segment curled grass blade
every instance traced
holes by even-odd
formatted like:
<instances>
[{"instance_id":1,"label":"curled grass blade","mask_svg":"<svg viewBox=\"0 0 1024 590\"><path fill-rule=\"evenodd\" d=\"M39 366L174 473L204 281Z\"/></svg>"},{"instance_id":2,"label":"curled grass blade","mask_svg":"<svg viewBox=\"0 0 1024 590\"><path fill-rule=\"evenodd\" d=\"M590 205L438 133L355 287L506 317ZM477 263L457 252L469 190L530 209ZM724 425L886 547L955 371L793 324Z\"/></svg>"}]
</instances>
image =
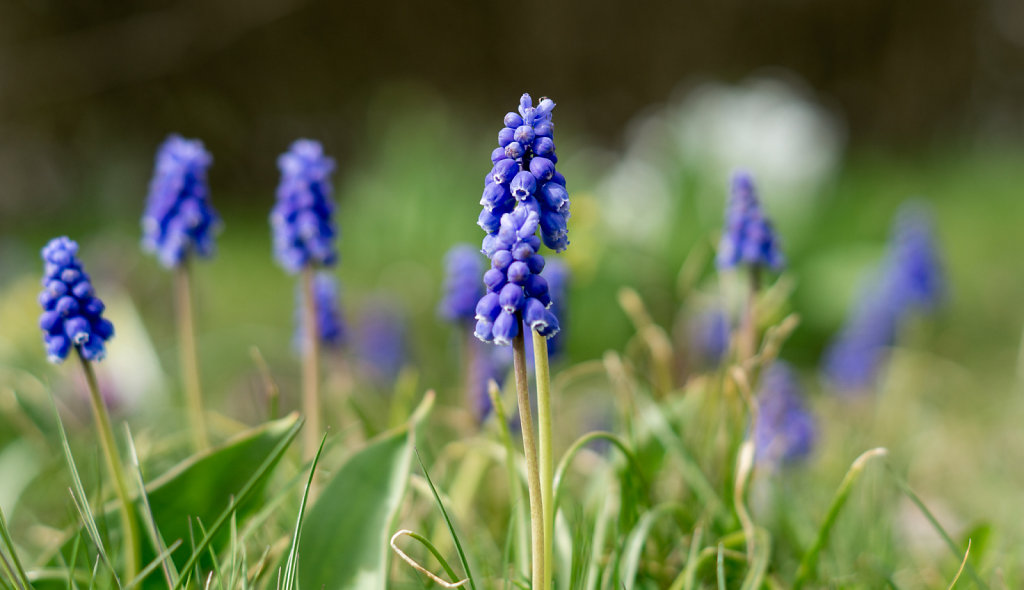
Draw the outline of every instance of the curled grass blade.
<instances>
[{"instance_id":1,"label":"curled grass blade","mask_svg":"<svg viewBox=\"0 0 1024 590\"><path fill-rule=\"evenodd\" d=\"M143 477L136 447L129 427L125 423L125 432L133 475L136 479L136 484L140 492L141 505L144 512L143 524L150 542L160 555L165 555L160 564L168 587L172 587L179 576L171 557L174 549L167 551L167 545L161 535L152 510ZM181 543L175 543L175 549ZM144 572L149 573L146 568Z\"/></svg>"},{"instance_id":2,"label":"curled grass blade","mask_svg":"<svg viewBox=\"0 0 1024 590\"><path fill-rule=\"evenodd\" d=\"M555 471L554 480L555 491L554 496L556 510L560 501L565 474L571 462L580 451L589 443L596 440L605 440L617 448L626 458L630 466L640 479L646 489L647 484L640 465L635 456L629 449L621 438L611 432L595 431L586 434L577 439L564 454Z\"/></svg>"},{"instance_id":3,"label":"curled grass blade","mask_svg":"<svg viewBox=\"0 0 1024 590\"><path fill-rule=\"evenodd\" d=\"M398 531L391 537L390 544L393 551L404 561L412 567L429 578L435 583L445 588L458 588L470 582L470 578L464 578L456 582L449 582L441 578L403 552L397 545L397 540L403 536L407 536L421 543L438 561L449 577L454 580L458 577L447 561L430 541L421 535L413 531L403 529Z\"/></svg>"},{"instance_id":4,"label":"curled grass blade","mask_svg":"<svg viewBox=\"0 0 1024 590\"><path fill-rule=\"evenodd\" d=\"M793 585L794 589L799 589L816 575L819 554L828 541L831 530L849 495L854 485L859 479L868 462L875 457L885 457L888 453L887 449L880 447L865 452L856 458L847 472L835 494L815 540L805 554L797 570L796 578Z\"/></svg>"}]
</instances>

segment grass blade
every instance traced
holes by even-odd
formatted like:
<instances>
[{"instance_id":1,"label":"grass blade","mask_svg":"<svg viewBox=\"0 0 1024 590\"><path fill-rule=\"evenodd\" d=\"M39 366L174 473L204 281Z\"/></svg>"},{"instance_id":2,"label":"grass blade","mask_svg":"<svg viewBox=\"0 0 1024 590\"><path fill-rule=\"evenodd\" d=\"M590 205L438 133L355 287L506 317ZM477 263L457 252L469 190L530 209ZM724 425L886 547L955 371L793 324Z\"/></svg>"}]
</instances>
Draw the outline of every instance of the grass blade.
<instances>
[{"instance_id":1,"label":"grass blade","mask_svg":"<svg viewBox=\"0 0 1024 590\"><path fill-rule=\"evenodd\" d=\"M457 582L449 582L442 579L417 562L397 547L397 539L402 536L408 536L418 541L437 559L448 576L453 580L458 577L447 561L430 541L421 535L409 530L403 529L398 531L391 537L390 546L396 554L412 567L429 578L435 583L445 588L458 588L469 582L469 578L462 579Z\"/></svg>"},{"instance_id":2,"label":"grass blade","mask_svg":"<svg viewBox=\"0 0 1024 590\"><path fill-rule=\"evenodd\" d=\"M292 590L297 587L297 570L299 554L299 543L305 511L314 475L326 441L326 434L324 434L317 451L312 460L308 477L300 504L292 541L288 554L283 575L284 583L282 590Z\"/></svg>"},{"instance_id":3,"label":"grass blade","mask_svg":"<svg viewBox=\"0 0 1024 590\"><path fill-rule=\"evenodd\" d=\"M798 568L793 587L798 589L815 576L819 554L828 541L830 532L854 485L860 477L868 462L873 458L887 455L887 449L879 447L865 452L855 459L838 488L824 520L812 545L805 554Z\"/></svg>"},{"instance_id":4,"label":"grass blade","mask_svg":"<svg viewBox=\"0 0 1024 590\"><path fill-rule=\"evenodd\" d=\"M933 514L926 506L917 494L912 490L907 482L892 469L888 469L899 488L922 513L942 538L951 551L957 558L961 558L961 551L955 542ZM961 570L965 569L978 587L987 590L988 586L981 578L968 560L964 554ZM968 546L968 553L970 546L970 540Z\"/></svg>"},{"instance_id":5,"label":"grass blade","mask_svg":"<svg viewBox=\"0 0 1024 590\"><path fill-rule=\"evenodd\" d=\"M418 450L416 450L416 456L423 472L426 480L435 498L437 504L443 516L453 540L462 565L466 574L470 587L475 590L476 588L466 555L450 518L437 491L419 454ZM456 576L452 575L453 579Z\"/></svg>"},{"instance_id":6,"label":"grass blade","mask_svg":"<svg viewBox=\"0 0 1024 590\"><path fill-rule=\"evenodd\" d=\"M303 423L301 419L296 421L249 479L242 487L237 496L233 497L225 511L214 522L209 531L194 548L192 554L181 570L187 572L194 566L198 564L200 557L215 535L225 523L237 506L246 501L265 474L274 466L290 445L301 428ZM183 578L179 576L171 590L179 590L183 583Z\"/></svg>"}]
</instances>

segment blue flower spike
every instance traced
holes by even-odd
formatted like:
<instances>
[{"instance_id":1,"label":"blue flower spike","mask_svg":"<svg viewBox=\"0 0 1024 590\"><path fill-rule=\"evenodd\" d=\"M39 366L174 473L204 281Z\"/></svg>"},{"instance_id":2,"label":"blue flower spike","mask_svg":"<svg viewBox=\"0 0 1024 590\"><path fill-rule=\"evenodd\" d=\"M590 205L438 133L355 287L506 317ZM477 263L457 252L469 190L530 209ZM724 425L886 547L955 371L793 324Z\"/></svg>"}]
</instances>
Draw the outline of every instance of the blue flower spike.
<instances>
[{"instance_id":1,"label":"blue flower spike","mask_svg":"<svg viewBox=\"0 0 1024 590\"><path fill-rule=\"evenodd\" d=\"M171 135L161 145L157 152L154 173L150 183L146 209L141 220L143 233L142 248L156 256L164 267L173 268L180 266L192 255L209 258L215 251L214 235L222 228L221 219L211 205L206 171L212 162L212 157L199 139L186 139L178 135Z\"/></svg>"},{"instance_id":2,"label":"blue flower spike","mask_svg":"<svg viewBox=\"0 0 1024 590\"><path fill-rule=\"evenodd\" d=\"M752 177L744 172L738 172L733 175L730 198L727 206L724 232L721 238L717 258L718 269L728 269L744 265L757 268L766 268L777 271L785 267L785 260L781 252L772 224L762 212Z\"/></svg>"},{"instance_id":3,"label":"blue flower spike","mask_svg":"<svg viewBox=\"0 0 1024 590\"><path fill-rule=\"evenodd\" d=\"M114 334L113 324L102 316L105 306L95 294L89 275L85 273L77 257L78 244L66 237L52 239L42 251L44 266L43 290L38 297L43 310L39 321L49 361L59 364L64 361L73 349L77 349L86 361L101 361L106 354L105 344Z\"/></svg>"},{"instance_id":4,"label":"blue flower spike","mask_svg":"<svg viewBox=\"0 0 1024 590\"><path fill-rule=\"evenodd\" d=\"M550 339L558 332L559 327L548 283L541 275L546 263L540 249L542 245L557 252L565 250L569 244L567 224L570 204L564 178L556 170L557 157L553 137L552 112L556 103L543 97L535 107L529 94L523 94L517 111L504 115L504 128L498 133L498 146L491 155L493 169L487 174L481 202L483 208L477 222L487 234L483 240L482 250L492 263L483 276L485 292L475 309L476 336L486 342L509 345L519 332L521 319L527 327Z\"/></svg>"},{"instance_id":5,"label":"blue flower spike","mask_svg":"<svg viewBox=\"0 0 1024 590\"><path fill-rule=\"evenodd\" d=\"M306 267L330 267L336 264L338 257L336 246L338 232L333 217L335 206L332 198L331 175L335 167L334 159L326 156L320 143L309 139L301 139L294 142L288 150L279 157L277 165L282 175L276 193L277 201L271 213L270 220L274 236L274 254L279 264L289 273L296 274Z\"/></svg>"},{"instance_id":6,"label":"blue flower spike","mask_svg":"<svg viewBox=\"0 0 1024 590\"><path fill-rule=\"evenodd\" d=\"M754 438L757 461L764 464L777 465L794 462L806 457L813 449L817 434L815 419L804 403L802 389L795 373L789 365L778 360L765 371L758 393L758 414L754 429Z\"/></svg>"}]
</instances>

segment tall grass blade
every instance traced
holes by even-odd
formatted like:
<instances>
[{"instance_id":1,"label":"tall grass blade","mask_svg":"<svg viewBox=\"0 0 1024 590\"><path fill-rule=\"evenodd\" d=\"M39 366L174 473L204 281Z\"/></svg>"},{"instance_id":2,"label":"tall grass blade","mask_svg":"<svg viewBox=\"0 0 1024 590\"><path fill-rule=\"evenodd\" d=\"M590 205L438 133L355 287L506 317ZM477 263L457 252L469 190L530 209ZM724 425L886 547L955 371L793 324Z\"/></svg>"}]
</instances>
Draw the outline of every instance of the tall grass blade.
<instances>
[{"instance_id":1,"label":"tall grass blade","mask_svg":"<svg viewBox=\"0 0 1024 590\"><path fill-rule=\"evenodd\" d=\"M865 452L856 458L847 472L835 494L814 542L804 555L798 568L793 587L799 589L816 575L819 554L828 541L831 530L851 491L853 486L859 479L868 462L875 457L882 457L888 454L887 449L879 447Z\"/></svg>"},{"instance_id":2,"label":"tall grass blade","mask_svg":"<svg viewBox=\"0 0 1024 590\"><path fill-rule=\"evenodd\" d=\"M298 575L299 543L305 511L317 466L326 441L326 434L324 434L311 463L308 477L300 504L292 539L287 558L283 575L283 582L282 590L293 590L298 587L297 577Z\"/></svg>"},{"instance_id":3,"label":"tall grass blade","mask_svg":"<svg viewBox=\"0 0 1024 590\"><path fill-rule=\"evenodd\" d=\"M452 523L451 519L433 483L417 449L415 454L418 461L437 504L443 516L454 543L469 584L472 589L477 590L470 567L461 543ZM456 577L452 574L452 578Z\"/></svg>"}]
</instances>

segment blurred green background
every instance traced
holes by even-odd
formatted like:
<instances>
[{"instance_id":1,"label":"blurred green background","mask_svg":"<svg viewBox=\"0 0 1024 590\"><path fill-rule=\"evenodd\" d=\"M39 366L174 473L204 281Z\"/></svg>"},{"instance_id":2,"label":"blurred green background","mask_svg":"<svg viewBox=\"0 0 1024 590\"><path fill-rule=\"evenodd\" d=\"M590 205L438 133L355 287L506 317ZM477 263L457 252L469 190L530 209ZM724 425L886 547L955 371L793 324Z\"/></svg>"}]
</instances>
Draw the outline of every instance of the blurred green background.
<instances>
[{"instance_id":1,"label":"blurred green background","mask_svg":"<svg viewBox=\"0 0 1024 590\"><path fill-rule=\"evenodd\" d=\"M0 8L0 362L54 380L60 372L47 368L36 327L39 248L55 234L75 237L119 328L109 352L129 396L166 388L160 375L177 375L170 276L138 250L139 225L156 146L172 131L203 139L215 160L209 174L214 203L225 221L217 258L197 265L196 287L205 387L217 407L249 421L262 418L251 345L262 350L291 404L298 371L292 350L293 280L271 262L268 217L277 180L275 158L296 137L318 138L339 163L335 178L342 260L338 269L346 318L356 326L366 305L385 298L401 305L409 322L410 358L424 386L454 393L458 363L449 353L462 337L436 317L444 252L457 242L479 242L478 200L501 119L524 91L556 99L557 148L573 201L568 261L573 271L567 334L569 362L598 358L606 349L621 349L634 330L615 299L622 285L638 289L656 321L667 328L719 295L712 259L731 169L753 171L791 264L782 279L793 287L788 309L798 311L803 321L783 352L813 383L822 350L841 323L863 280L883 255L892 215L908 197L931 204L948 283L945 306L913 336L914 355L900 357L914 378L894 413L907 455L926 447L927 490L954 497L962 514L1014 515L1007 490L1020 490L1024 441L1020 395L1024 233L1024 4L1013 0L864 1L654 2L635 7L613 2L374 3L280 0L148 2L7 0ZM943 457L957 461L962 478L985 477L986 486L945 486ZM699 272L696 293L679 293L679 274L687 259Z\"/></svg>"}]
</instances>

